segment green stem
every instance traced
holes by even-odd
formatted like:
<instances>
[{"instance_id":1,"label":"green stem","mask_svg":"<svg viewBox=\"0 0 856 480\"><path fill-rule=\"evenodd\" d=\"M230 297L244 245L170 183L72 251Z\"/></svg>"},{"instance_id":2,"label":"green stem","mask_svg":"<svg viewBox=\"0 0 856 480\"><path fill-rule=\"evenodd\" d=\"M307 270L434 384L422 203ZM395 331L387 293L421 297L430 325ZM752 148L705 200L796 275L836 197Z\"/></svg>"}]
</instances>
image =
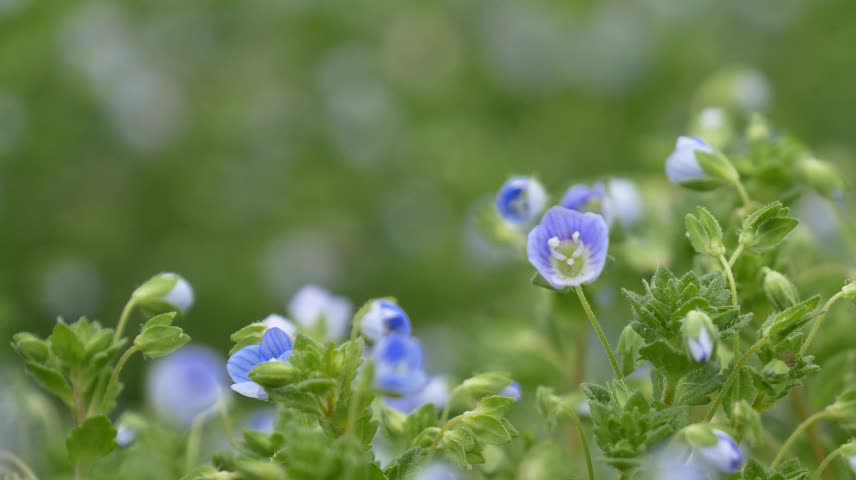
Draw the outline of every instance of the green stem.
<instances>
[{"instance_id":1,"label":"green stem","mask_svg":"<svg viewBox=\"0 0 856 480\"><path fill-rule=\"evenodd\" d=\"M459 423L463 420L463 416L459 416L445 423L441 430L439 432L429 451L427 458L427 462L430 462L434 455L443 437L448 430L455 425Z\"/></svg>"},{"instance_id":2,"label":"green stem","mask_svg":"<svg viewBox=\"0 0 856 480\"><path fill-rule=\"evenodd\" d=\"M590 321L610 361L616 377L620 380L623 380L623 375L614 353L608 342L604 333L589 304L583 291L582 287L578 286L575 289L584 310Z\"/></svg>"},{"instance_id":3,"label":"green stem","mask_svg":"<svg viewBox=\"0 0 856 480\"><path fill-rule=\"evenodd\" d=\"M38 478L30 467L19 457L13 453L5 450L0 450L0 461L5 461L13 465L29 480L38 480Z\"/></svg>"},{"instance_id":4,"label":"green stem","mask_svg":"<svg viewBox=\"0 0 856 480\"><path fill-rule=\"evenodd\" d=\"M201 443L202 429L204 425L204 421L207 416L207 412L203 412L195 417L191 425L190 432L188 436L185 458L185 474L188 474L193 468L199 453Z\"/></svg>"},{"instance_id":5,"label":"green stem","mask_svg":"<svg viewBox=\"0 0 856 480\"><path fill-rule=\"evenodd\" d=\"M816 413L804 420L789 437L784 444L770 466L772 470L781 463L785 456L785 455L799 436L813 424L819 420L830 417L831 415L828 411L824 410Z\"/></svg>"},{"instance_id":6,"label":"green stem","mask_svg":"<svg viewBox=\"0 0 856 480\"><path fill-rule=\"evenodd\" d=\"M732 299L732 303L734 306L738 306L738 296L736 286L736 281L735 281L730 261L727 261L724 255L720 255L719 259L721 263L728 280L731 292ZM734 334L734 354L736 358L740 353L740 336L739 331ZM739 397L740 382L738 382L735 388L735 391ZM735 251L736 255L740 250L741 245ZM732 258L736 260L734 256Z\"/></svg>"},{"instance_id":7,"label":"green stem","mask_svg":"<svg viewBox=\"0 0 856 480\"><path fill-rule=\"evenodd\" d=\"M139 351L138 346L131 346L121 357L114 368L107 386L104 391L99 404L99 411L103 412L106 407L106 403L108 400L113 389L118 381L119 376L125 365L132 356Z\"/></svg>"},{"instance_id":8,"label":"green stem","mask_svg":"<svg viewBox=\"0 0 856 480\"><path fill-rule=\"evenodd\" d=\"M843 445L828 455L819 466L812 476L810 480L818 480L823 472L833 460L839 456L843 453L844 449L853 445Z\"/></svg>"},{"instance_id":9,"label":"green stem","mask_svg":"<svg viewBox=\"0 0 856 480\"><path fill-rule=\"evenodd\" d=\"M816 336L829 310L839 299L843 297L844 293L840 291L832 297L829 300L824 306L820 314L816 320L806 340L803 344L799 352L801 356L805 354Z\"/></svg>"},{"instance_id":10,"label":"green stem","mask_svg":"<svg viewBox=\"0 0 856 480\"><path fill-rule=\"evenodd\" d=\"M729 258L728 263L729 267L733 267L736 262L744 251L745 246L743 245L745 244L740 243L736 248L733 253L731 257Z\"/></svg>"},{"instance_id":11,"label":"green stem","mask_svg":"<svg viewBox=\"0 0 856 480\"><path fill-rule=\"evenodd\" d=\"M715 398L707 415L704 421L709 422L713 419L720 404L735 380L739 377L739 373L745 365L757 351L769 342L769 337L763 337L750 347L735 365L733 369L716 398Z\"/></svg>"},{"instance_id":12,"label":"green stem","mask_svg":"<svg viewBox=\"0 0 856 480\"><path fill-rule=\"evenodd\" d=\"M733 183L739 195L747 210L751 209L751 201L747 192L744 186L739 178Z\"/></svg>"},{"instance_id":13,"label":"green stem","mask_svg":"<svg viewBox=\"0 0 856 480\"><path fill-rule=\"evenodd\" d=\"M569 415L575 426L585 455L589 480L595 480L596 476L595 475L590 449L582 424L578 416L572 411L568 410Z\"/></svg>"},{"instance_id":14,"label":"green stem","mask_svg":"<svg viewBox=\"0 0 856 480\"><path fill-rule=\"evenodd\" d=\"M120 316L114 336L114 342L118 341L122 336L125 327L132 311L135 306L135 299L132 297L126 304Z\"/></svg>"}]
</instances>

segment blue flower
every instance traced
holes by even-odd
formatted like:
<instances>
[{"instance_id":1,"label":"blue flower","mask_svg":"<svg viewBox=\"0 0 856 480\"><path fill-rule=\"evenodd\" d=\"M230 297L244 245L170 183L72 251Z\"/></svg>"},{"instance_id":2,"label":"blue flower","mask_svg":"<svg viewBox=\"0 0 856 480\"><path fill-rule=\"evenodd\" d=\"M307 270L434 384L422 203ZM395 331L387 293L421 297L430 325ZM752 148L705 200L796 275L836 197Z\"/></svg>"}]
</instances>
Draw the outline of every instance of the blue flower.
<instances>
[{"instance_id":1,"label":"blue flower","mask_svg":"<svg viewBox=\"0 0 856 480\"><path fill-rule=\"evenodd\" d=\"M598 182L592 186L580 184L575 185L570 188L560 202L560 206L569 209L581 212L587 212L596 213L602 215L608 224L611 224L612 217L611 206L603 183Z\"/></svg>"},{"instance_id":2,"label":"blue flower","mask_svg":"<svg viewBox=\"0 0 856 480\"><path fill-rule=\"evenodd\" d=\"M540 224L529 233L527 251L529 261L546 281L558 291L592 282L600 276L605 264L609 242L609 232L608 227L602 216L592 213L582 213L562 207L553 207L545 215Z\"/></svg>"},{"instance_id":3,"label":"blue flower","mask_svg":"<svg viewBox=\"0 0 856 480\"><path fill-rule=\"evenodd\" d=\"M188 346L154 364L150 371L147 386L149 400L155 410L161 417L177 424L187 426L191 424L195 417L214 406L224 393L228 381L222 370L223 360L215 351L199 346Z\"/></svg>"},{"instance_id":4,"label":"blue flower","mask_svg":"<svg viewBox=\"0 0 856 480\"><path fill-rule=\"evenodd\" d=\"M283 331L293 339L294 339L298 332L298 327L286 318L278 314L270 314L261 322L267 329L274 328L278 328Z\"/></svg>"},{"instance_id":5,"label":"blue flower","mask_svg":"<svg viewBox=\"0 0 856 480\"><path fill-rule=\"evenodd\" d=\"M521 387L518 382L513 382L500 391L498 395L510 398L518 402L522 399L522 391Z\"/></svg>"},{"instance_id":6,"label":"blue flower","mask_svg":"<svg viewBox=\"0 0 856 480\"><path fill-rule=\"evenodd\" d=\"M375 342L379 341L381 338L392 333L396 333L408 336L411 334L411 324L408 316L404 310L399 306L386 300L374 300L367 313L362 319L360 327L364 335Z\"/></svg>"},{"instance_id":7,"label":"blue flower","mask_svg":"<svg viewBox=\"0 0 856 480\"><path fill-rule=\"evenodd\" d=\"M230 357L227 363L227 370L234 383L231 387L235 392L248 397L263 400L268 399L268 394L264 389L249 378L249 373L257 366L263 363L274 361L287 362L292 352L292 343L290 337L281 329L274 327L267 330L264 335L261 344L248 346L240 350Z\"/></svg>"},{"instance_id":8,"label":"blue flower","mask_svg":"<svg viewBox=\"0 0 856 480\"><path fill-rule=\"evenodd\" d=\"M315 285L306 285L297 292L289 303L289 310L294 320L304 329L313 329L323 322L324 331L328 339L334 341L341 340L347 335L349 322L353 309L351 302L346 298L334 295L327 290Z\"/></svg>"},{"instance_id":9,"label":"blue flower","mask_svg":"<svg viewBox=\"0 0 856 480\"><path fill-rule=\"evenodd\" d=\"M696 157L696 152L715 153L714 149L702 140L696 137L682 137L678 138L674 151L668 158L666 162L666 173L671 183L680 184L709 180L709 177L702 168Z\"/></svg>"},{"instance_id":10,"label":"blue flower","mask_svg":"<svg viewBox=\"0 0 856 480\"><path fill-rule=\"evenodd\" d=\"M424 467L417 471L414 480L459 480L465 477L463 473L450 465L442 463L434 463Z\"/></svg>"},{"instance_id":11,"label":"blue flower","mask_svg":"<svg viewBox=\"0 0 856 480\"><path fill-rule=\"evenodd\" d=\"M385 403L390 407L403 413L408 414L418 409L427 404L432 404L438 409L444 408L448 400L450 392L448 381L444 376L434 376L430 380L422 389L415 393L395 398L386 398Z\"/></svg>"},{"instance_id":12,"label":"blue flower","mask_svg":"<svg viewBox=\"0 0 856 480\"><path fill-rule=\"evenodd\" d=\"M734 439L726 433L719 430L714 430L713 433L717 436L718 440L717 444L710 447L698 449L698 453L703 461L711 467L720 472L726 474L734 474L740 471L744 463L744 456L742 451Z\"/></svg>"},{"instance_id":13,"label":"blue flower","mask_svg":"<svg viewBox=\"0 0 856 480\"><path fill-rule=\"evenodd\" d=\"M271 408L258 411L251 416L243 426L248 429L270 434L274 433L276 420L276 411Z\"/></svg>"},{"instance_id":14,"label":"blue flower","mask_svg":"<svg viewBox=\"0 0 856 480\"><path fill-rule=\"evenodd\" d=\"M543 186L536 179L521 176L512 178L503 185L496 196L496 208L499 215L505 222L515 225L525 225L534 222L547 205L547 195Z\"/></svg>"},{"instance_id":15,"label":"blue flower","mask_svg":"<svg viewBox=\"0 0 856 480\"><path fill-rule=\"evenodd\" d=\"M124 449L129 448L135 441L137 436L136 431L132 428L128 426L123 424L118 426L115 441L119 448Z\"/></svg>"},{"instance_id":16,"label":"blue flower","mask_svg":"<svg viewBox=\"0 0 856 480\"><path fill-rule=\"evenodd\" d=\"M382 338L375 348L374 353L376 368L376 385L383 392L395 395L405 395L419 392L428 382L428 378L424 368L423 350L420 344L413 338L400 334L394 333Z\"/></svg>"},{"instance_id":17,"label":"blue flower","mask_svg":"<svg viewBox=\"0 0 856 480\"><path fill-rule=\"evenodd\" d=\"M606 194L608 210L611 217L618 220L624 228L632 228L637 224L644 214L644 204L642 196L634 182L628 179L614 178L609 180L606 186Z\"/></svg>"}]
</instances>

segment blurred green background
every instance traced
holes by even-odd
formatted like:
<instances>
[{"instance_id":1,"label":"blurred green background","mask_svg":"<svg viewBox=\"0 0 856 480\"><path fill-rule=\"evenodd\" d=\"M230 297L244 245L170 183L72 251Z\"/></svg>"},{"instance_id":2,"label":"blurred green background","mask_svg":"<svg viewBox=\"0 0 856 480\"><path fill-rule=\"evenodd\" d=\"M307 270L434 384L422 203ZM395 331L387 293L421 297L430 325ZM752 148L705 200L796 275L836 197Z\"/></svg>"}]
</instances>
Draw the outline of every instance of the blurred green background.
<instances>
[{"instance_id":1,"label":"blurred green background","mask_svg":"<svg viewBox=\"0 0 856 480\"><path fill-rule=\"evenodd\" d=\"M854 148L856 3L845 0L440 1L355 0L133 1L0 0L0 341L22 328L45 335L58 315L71 320L82 314L112 325L132 289L158 271L178 271L196 287L197 303L182 325L194 340L226 352L231 331L285 308L284 304L303 283L319 283L360 303L372 296L395 295L410 314L417 332L429 344L459 327L474 329L528 291L529 267L483 242L474 230L476 210L512 173L537 173L555 193L574 182L604 175L659 177L675 137L684 132L700 86L712 88L738 68L743 73L732 100L766 109L771 118L829 156ZM434 354L434 370L475 368ZM520 302L519 311L531 311L531 302ZM638 276L624 284L638 289Z\"/></svg>"}]
</instances>

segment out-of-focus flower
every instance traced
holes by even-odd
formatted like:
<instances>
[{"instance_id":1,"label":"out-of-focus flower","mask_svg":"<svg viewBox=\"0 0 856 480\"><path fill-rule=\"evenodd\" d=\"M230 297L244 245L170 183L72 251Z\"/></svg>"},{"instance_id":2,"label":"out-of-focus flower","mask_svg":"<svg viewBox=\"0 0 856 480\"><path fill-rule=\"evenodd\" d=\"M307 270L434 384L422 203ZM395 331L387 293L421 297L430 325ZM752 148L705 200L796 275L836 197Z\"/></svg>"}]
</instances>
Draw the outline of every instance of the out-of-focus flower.
<instances>
[{"instance_id":1,"label":"out-of-focus flower","mask_svg":"<svg viewBox=\"0 0 856 480\"><path fill-rule=\"evenodd\" d=\"M298 327L293 323L283 316L278 314L269 314L262 322L267 329L276 328L280 329L293 339L297 335Z\"/></svg>"},{"instance_id":2,"label":"out-of-focus flower","mask_svg":"<svg viewBox=\"0 0 856 480\"><path fill-rule=\"evenodd\" d=\"M275 429L276 411L271 408L267 408L259 411L253 414L245 423L245 428L265 433L273 433Z\"/></svg>"},{"instance_id":3,"label":"out-of-focus flower","mask_svg":"<svg viewBox=\"0 0 856 480\"><path fill-rule=\"evenodd\" d=\"M297 292L289 303L289 310L293 318L305 329L314 329L321 323L324 327L327 338L334 341L342 339L346 336L348 324L353 310L351 302L343 297L333 295L327 290L315 285L306 285Z\"/></svg>"},{"instance_id":4,"label":"out-of-focus flower","mask_svg":"<svg viewBox=\"0 0 856 480\"><path fill-rule=\"evenodd\" d=\"M148 382L148 398L155 410L161 417L181 425L189 425L195 417L214 406L225 392L227 381L222 369L223 359L215 352L202 346L188 346L157 362L150 371Z\"/></svg>"},{"instance_id":5,"label":"out-of-focus flower","mask_svg":"<svg viewBox=\"0 0 856 480\"><path fill-rule=\"evenodd\" d=\"M399 306L391 302L384 300L375 300L366 314L361 321L360 328L364 335L375 342L379 341L383 337L392 333L407 335L411 335L411 324L408 316L404 310Z\"/></svg>"},{"instance_id":6,"label":"out-of-focus flower","mask_svg":"<svg viewBox=\"0 0 856 480\"><path fill-rule=\"evenodd\" d=\"M500 189L496 198L496 209L500 217L506 222L513 225L525 225L533 223L543 211L547 203L547 194L540 182L530 177L519 176L509 179Z\"/></svg>"},{"instance_id":7,"label":"out-of-focus flower","mask_svg":"<svg viewBox=\"0 0 856 480\"><path fill-rule=\"evenodd\" d=\"M720 430L712 430L717 437L717 441L715 445L697 449L698 454L705 463L721 473L728 474L734 474L741 470L744 463L744 456L742 451L737 443L731 436Z\"/></svg>"},{"instance_id":8,"label":"out-of-focus flower","mask_svg":"<svg viewBox=\"0 0 856 480\"><path fill-rule=\"evenodd\" d=\"M522 391L521 387L518 382L513 382L500 391L498 395L510 398L518 402L522 399Z\"/></svg>"},{"instance_id":9,"label":"out-of-focus flower","mask_svg":"<svg viewBox=\"0 0 856 480\"><path fill-rule=\"evenodd\" d=\"M171 311L177 311L185 314L192 306L194 302L194 292L190 284L182 277L175 273L162 273L153 277L136 289L132 295L133 301L139 306L147 310L157 313Z\"/></svg>"},{"instance_id":10,"label":"out-of-focus flower","mask_svg":"<svg viewBox=\"0 0 856 480\"><path fill-rule=\"evenodd\" d=\"M682 331L686 340L688 349L691 357L698 363L705 363L710 360L715 350L715 342L717 334L717 330L708 316L704 313L699 311L694 310L689 312L682 322Z\"/></svg>"},{"instance_id":11,"label":"out-of-focus flower","mask_svg":"<svg viewBox=\"0 0 856 480\"><path fill-rule=\"evenodd\" d=\"M544 279L553 287L560 290L592 282L600 276L604 267L609 243L609 232L608 227L602 216L592 213L582 213L562 207L553 207L546 214L539 225L532 230L528 237L528 259Z\"/></svg>"},{"instance_id":12,"label":"out-of-focus flower","mask_svg":"<svg viewBox=\"0 0 856 480\"><path fill-rule=\"evenodd\" d=\"M132 428L128 426L124 425L119 425L117 429L117 433L115 439L115 441L120 448L125 449L131 446L135 442L136 438L136 431Z\"/></svg>"},{"instance_id":13,"label":"out-of-focus flower","mask_svg":"<svg viewBox=\"0 0 856 480\"><path fill-rule=\"evenodd\" d=\"M384 400L388 406L403 413L408 414L427 404L433 404L436 408L440 409L444 408L448 400L450 391L448 379L442 376L434 376L429 381L424 388L415 393L395 398L389 397Z\"/></svg>"},{"instance_id":14,"label":"out-of-focus flower","mask_svg":"<svg viewBox=\"0 0 856 480\"><path fill-rule=\"evenodd\" d=\"M716 151L705 142L699 138L682 136L677 139L675 149L666 161L666 174L671 182L677 184L682 184L708 180L709 176L705 173L696 157L696 152L703 152L712 154Z\"/></svg>"},{"instance_id":15,"label":"out-of-focus flower","mask_svg":"<svg viewBox=\"0 0 856 480\"><path fill-rule=\"evenodd\" d=\"M287 362L292 352L292 343L290 337L282 330L278 328L269 328L264 334L261 345L251 345L240 350L230 357L227 363L227 370L234 383L231 387L235 392L248 397L263 400L268 398L267 392L259 385L249 378L249 373L257 366L263 363L274 361Z\"/></svg>"},{"instance_id":16,"label":"out-of-focus flower","mask_svg":"<svg viewBox=\"0 0 856 480\"><path fill-rule=\"evenodd\" d=\"M458 480L463 478L458 470L449 465L440 463L435 463L429 465L418 471L414 478L416 480Z\"/></svg>"},{"instance_id":17,"label":"out-of-focus flower","mask_svg":"<svg viewBox=\"0 0 856 480\"><path fill-rule=\"evenodd\" d=\"M650 473L644 477L648 480L705 480L707 477L705 470L698 462L688 457L685 453L676 448L664 448L653 455L650 461Z\"/></svg>"},{"instance_id":18,"label":"out-of-focus flower","mask_svg":"<svg viewBox=\"0 0 856 480\"><path fill-rule=\"evenodd\" d=\"M632 180L620 178L613 178L608 181L606 185L606 195L608 206L608 211L613 218L618 220L623 227L628 228L634 227L642 217L644 213L644 201L636 185Z\"/></svg>"},{"instance_id":19,"label":"out-of-focus flower","mask_svg":"<svg viewBox=\"0 0 856 480\"><path fill-rule=\"evenodd\" d=\"M560 206L581 212L588 212L600 214L609 225L612 221L612 214L610 210L610 205L607 199L606 190L602 182L598 182L591 186L583 184L578 184L571 187L566 193L560 202Z\"/></svg>"},{"instance_id":20,"label":"out-of-focus flower","mask_svg":"<svg viewBox=\"0 0 856 480\"><path fill-rule=\"evenodd\" d=\"M376 364L376 383L379 389L385 393L401 395L413 394L423 389L428 382L428 378L424 368L424 359L422 347L414 338L399 334L391 334L381 339L374 351L374 357Z\"/></svg>"}]
</instances>

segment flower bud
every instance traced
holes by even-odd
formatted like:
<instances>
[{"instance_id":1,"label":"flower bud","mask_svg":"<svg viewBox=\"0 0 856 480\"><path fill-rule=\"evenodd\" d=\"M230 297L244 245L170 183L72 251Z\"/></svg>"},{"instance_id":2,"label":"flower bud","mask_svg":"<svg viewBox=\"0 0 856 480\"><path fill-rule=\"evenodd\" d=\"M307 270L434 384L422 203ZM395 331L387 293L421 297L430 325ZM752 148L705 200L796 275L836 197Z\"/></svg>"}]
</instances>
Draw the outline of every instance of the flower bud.
<instances>
[{"instance_id":1,"label":"flower bud","mask_svg":"<svg viewBox=\"0 0 856 480\"><path fill-rule=\"evenodd\" d=\"M625 374L632 372L635 368L639 356L638 351L645 343L643 338L628 324L623 330L619 338L617 353L622 358L622 368Z\"/></svg>"},{"instance_id":2,"label":"flower bud","mask_svg":"<svg viewBox=\"0 0 856 480\"><path fill-rule=\"evenodd\" d=\"M131 446L135 442L136 438L136 431L128 426L123 424L118 426L115 441L120 449L125 449Z\"/></svg>"},{"instance_id":3,"label":"flower bud","mask_svg":"<svg viewBox=\"0 0 856 480\"><path fill-rule=\"evenodd\" d=\"M182 277L174 273L162 273L153 277L136 289L132 295L132 300L140 307L153 313L163 313L174 311L185 313L190 309L194 302L194 293L190 284Z\"/></svg>"},{"instance_id":4,"label":"flower bud","mask_svg":"<svg viewBox=\"0 0 856 480\"><path fill-rule=\"evenodd\" d=\"M764 273L763 288L769 300L776 310L781 311L785 310L799 303L799 294L796 287L787 277L780 273L771 269L764 267L763 271Z\"/></svg>"},{"instance_id":5,"label":"flower bud","mask_svg":"<svg viewBox=\"0 0 856 480\"><path fill-rule=\"evenodd\" d=\"M522 389L519 383L513 382L507 386L501 391L497 394L506 397L511 398L517 402L521 401L522 395Z\"/></svg>"},{"instance_id":6,"label":"flower bud","mask_svg":"<svg viewBox=\"0 0 856 480\"><path fill-rule=\"evenodd\" d=\"M716 219L709 211L702 207L697 207L695 215L691 214L687 214L685 218L686 234L695 251L701 254L717 258L725 254L725 248L723 242L723 234L722 229L719 223Z\"/></svg>"},{"instance_id":7,"label":"flower bud","mask_svg":"<svg viewBox=\"0 0 856 480\"><path fill-rule=\"evenodd\" d=\"M720 430L712 430L717 439L716 444L712 446L698 449L698 453L701 459L708 465L721 473L731 475L740 471L744 463L744 456L742 451L737 443L731 436Z\"/></svg>"},{"instance_id":8,"label":"flower bud","mask_svg":"<svg viewBox=\"0 0 856 480\"><path fill-rule=\"evenodd\" d=\"M503 185L497 195L495 204L497 213L502 220L513 225L525 225L533 223L544 210L547 205L547 193L543 186L534 178L521 176L512 178Z\"/></svg>"},{"instance_id":9,"label":"flower bud","mask_svg":"<svg viewBox=\"0 0 856 480\"><path fill-rule=\"evenodd\" d=\"M750 445L755 446L760 444L762 437L762 427L760 415L745 399L735 403L732 412L732 417L734 424L742 427L747 441Z\"/></svg>"},{"instance_id":10,"label":"flower bud","mask_svg":"<svg viewBox=\"0 0 856 480\"><path fill-rule=\"evenodd\" d=\"M774 359L767 364L763 369L763 375L770 380L780 381L786 378L790 372L790 367L783 361L779 359Z\"/></svg>"},{"instance_id":11,"label":"flower bud","mask_svg":"<svg viewBox=\"0 0 856 480\"><path fill-rule=\"evenodd\" d=\"M831 164L809 157L801 160L798 165L798 169L801 175L810 186L821 195L829 199L838 200L840 199L844 189L844 182L840 173Z\"/></svg>"},{"instance_id":12,"label":"flower bud","mask_svg":"<svg viewBox=\"0 0 856 480\"><path fill-rule=\"evenodd\" d=\"M687 343L688 354L698 363L705 363L711 359L715 351L715 343L718 336L718 330L712 322L708 315L699 311L694 310L689 312L682 322L682 332Z\"/></svg>"},{"instance_id":13,"label":"flower bud","mask_svg":"<svg viewBox=\"0 0 856 480\"><path fill-rule=\"evenodd\" d=\"M671 182L691 189L702 190L709 190L728 183L733 183L739 179L739 174L727 158L704 141L695 137L678 137L674 151L666 161L666 173Z\"/></svg>"},{"instance_id":14,"label":"flower bud","mask_svg":"<svg viewBox=\"0 0 856 480\"><path fill-rule=\"evenodd\" d=\"M852 300L856 300L856 281L851 281L842 288L842 293L845 298Z\"/></svg>"},{"instance_id":15,"label":"flower bud","mask_svg":"<svg viewBox=\"0 0 856 480\"><path fill-rule=\"evenodd\" d=\"M50 353L48 343L29 333L25 332L13 335L13 348L23 357L27 360L33 361L41 363L47 360Z\"/></svg>"},{"instance_id":16,"label":"flower bud","mask_svg":"<svg viewBox=\"0 0 856 480\"><path fill-rule=\"evenodd\" d=\"M755 113L750 118L750 120L746 130L746 135L750 141L760 141L768 139L770 135L770 128L766 119L761 114Z\"/></svg>"}]
</instances>

